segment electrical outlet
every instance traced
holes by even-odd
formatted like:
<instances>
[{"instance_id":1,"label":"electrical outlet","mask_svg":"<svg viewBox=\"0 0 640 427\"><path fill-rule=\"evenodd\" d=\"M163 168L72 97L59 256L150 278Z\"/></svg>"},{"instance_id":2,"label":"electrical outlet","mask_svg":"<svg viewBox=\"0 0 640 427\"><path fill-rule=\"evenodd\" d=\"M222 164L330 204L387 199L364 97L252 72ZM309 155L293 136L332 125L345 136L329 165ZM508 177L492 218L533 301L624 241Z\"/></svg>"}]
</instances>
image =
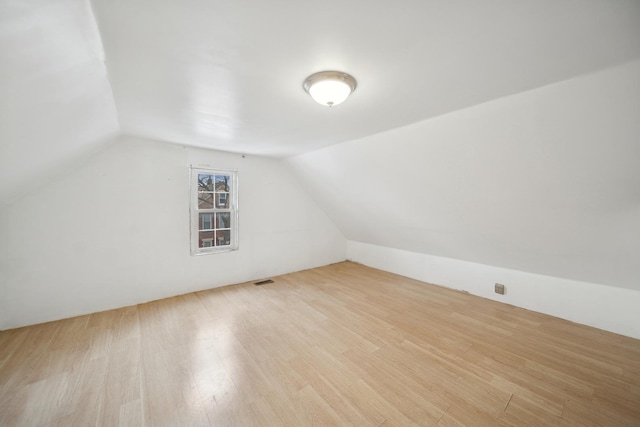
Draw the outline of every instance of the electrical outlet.
<instances>
[{"instance_id":1,"label":"electrical outlet","mask_svg":"<svg viewBox=\"0 0 640 427\"><path fill-rule=\"evenodd\" d=\"M505 293L505 287L503 284L495 283L495 289L494 287L495 293L504 295Z\"/></svg>"}]
</instances>

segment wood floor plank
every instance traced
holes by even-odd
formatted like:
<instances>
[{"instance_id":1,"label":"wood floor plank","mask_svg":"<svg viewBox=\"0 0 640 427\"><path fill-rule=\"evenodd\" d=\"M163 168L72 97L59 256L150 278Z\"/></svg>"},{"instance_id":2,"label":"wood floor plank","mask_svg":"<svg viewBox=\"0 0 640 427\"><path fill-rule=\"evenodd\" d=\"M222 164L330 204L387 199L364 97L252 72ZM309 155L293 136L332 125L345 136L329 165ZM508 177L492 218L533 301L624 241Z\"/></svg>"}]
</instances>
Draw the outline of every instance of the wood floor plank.
<instances>
[{"instance_id":1,"label":"wood floor plank","mask_svg":"<svg viewBox=\"0 0 640 427\"><path fill-rule=\"evenodd\" d=\"M390 426L395 425L482 426L554 425L559 426L640 426L640 341L362 266L346 262L272 278L274 283L259 286L249 283L213 289L110 311L0 332L0 426L57 426L80 425L116 426L296 426L319 425Z\"/></svg>"}]
</instances>

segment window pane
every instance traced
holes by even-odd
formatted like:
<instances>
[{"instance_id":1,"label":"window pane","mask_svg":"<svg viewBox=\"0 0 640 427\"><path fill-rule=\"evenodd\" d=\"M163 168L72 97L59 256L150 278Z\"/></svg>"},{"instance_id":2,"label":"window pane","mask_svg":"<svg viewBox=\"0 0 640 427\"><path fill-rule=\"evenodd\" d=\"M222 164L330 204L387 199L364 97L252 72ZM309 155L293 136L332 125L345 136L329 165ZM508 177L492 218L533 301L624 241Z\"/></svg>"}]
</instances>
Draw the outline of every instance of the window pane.
<instances>
[{"instance_id":1,"label":"window pane","mask_svg":"<svg viewBox=\"0 0 640 427\"><path fill-rule=\"evenodd\" d=\"M227 212L223 212L225 213L216 213L216 229L220 229L231 228L231 214Z\"/></svg>"},{"instance_id":2,"label":"window pane","mask_svg":"<svg viewBox=\"0 0 640 427\"><path fill-rule=\"evenodd\" d=\"M199 230L210 230L214 228L213 225L213 213L200 213L199 216Z\"/></svg>"},{"instance_id":3,"label":"window pane","mask_svg":"<svg viewBox=\"0 0 640 427\"><path fill-rule=\"evenodd\" d=\"M214 179L215 181L214 175L204 174L198 174L198 191L214 191Z\"/></svg>"},{"instance_id":4,"label":"window pane","mask_svg":"<svg viewBox=\"0 0 640 427\"><path fill-rule=\"evenodd\" d=\"M216 246L227 246L231 244L231 231L229 230L226 230L222 231L217 231L216 234Z\"/></svg>"},{"instance_id":5,"label":"window pane","mask_svg":"<svg viewBox=\"0 0 640 427\"><path fill-rule=\"evenodd\" d=\"M214 232L212 231L208 231L204 232L200 232L199 235L199 247L201 248L214 246Z\"/></svg>"},{"instance_id":6,"label":"window pane","mask_svg":"<svg viewBox=\"0 0 640 427\"><path fill-rule=\"evenodd\" d=\"M229 208L229 193L216 193L216 208Z\"/></svg>"},{"instance_id":7,"label":"window pane","mask_svg":"<svg viewBox=\"0 0 640 427\"><path fill-rule=\"evenodd\" d=\"M213 209L213 201L214 197L213 193L198 193L198 209Z\"/></svg>"},{"instance_id":8,"label":"window pane","mask_svg":"<svg viewBox=\"0 0 640 427\"><path fill-rule=\"evenodd\" d=\"M215 175L215 191L224 192L230 192L231 177L228 175Z\"/></svg>"}]
</instances>

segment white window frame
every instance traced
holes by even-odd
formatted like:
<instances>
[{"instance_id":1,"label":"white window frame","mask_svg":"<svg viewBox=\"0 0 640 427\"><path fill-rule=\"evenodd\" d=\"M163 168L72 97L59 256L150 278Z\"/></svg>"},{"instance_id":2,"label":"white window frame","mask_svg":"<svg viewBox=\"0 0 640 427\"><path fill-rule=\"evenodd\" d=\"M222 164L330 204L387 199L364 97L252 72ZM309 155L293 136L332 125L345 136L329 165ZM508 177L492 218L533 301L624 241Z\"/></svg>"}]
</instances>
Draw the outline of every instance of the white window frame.
<instances>
[{"instance_id":1,"label":"white window frame","mask_svg":"<svg viewBox=\"0 0 640 427\"><path fill-rule=\"evenodd\" d=\"M238 205L238 174L236 170L229 170L199 166L190 166L190 190L191 194L190 207L190 225L191 255L201 255L233 251L238 249L239 244L238 225L239 214ZM226 175L231 177L230 190L226 196L229 203L229 208L217 208L215 193L215 186L212 195L212 209L201 209L198 205L198 198L199 194L198 179L198 174L217 175ZM229 213L230 221L231 222L229 230L231 234L230 244L222 246L215 246L216 234L212 241L212 246L204 247L199 247L200 227L199 213L212 213L212 227L215 227L216 217L216 213Z\"/></svg>"}]
</instances>

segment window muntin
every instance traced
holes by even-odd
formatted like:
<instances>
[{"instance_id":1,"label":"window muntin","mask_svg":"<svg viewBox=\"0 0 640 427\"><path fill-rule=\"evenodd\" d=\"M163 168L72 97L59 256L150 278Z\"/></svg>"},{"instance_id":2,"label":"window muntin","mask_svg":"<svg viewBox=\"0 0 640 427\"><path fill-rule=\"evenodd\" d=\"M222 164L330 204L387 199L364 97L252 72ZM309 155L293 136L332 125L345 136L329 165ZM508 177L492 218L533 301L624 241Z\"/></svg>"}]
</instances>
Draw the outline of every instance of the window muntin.
<instances>
[{"instance_id":1,"label":"window muntin","mask_svg":"<svg viewBox=\"0 0 640 427\"><path fill-rule=\"evenodd\" d=\"M191 238L191 248L192 254L196 255L238 249L238 229L237 224L238 220L237 197L237 172L233 171L218 170L192 167L191 171L192 195L191 218L192 227Z\"/></svg>"}]
</instances>

